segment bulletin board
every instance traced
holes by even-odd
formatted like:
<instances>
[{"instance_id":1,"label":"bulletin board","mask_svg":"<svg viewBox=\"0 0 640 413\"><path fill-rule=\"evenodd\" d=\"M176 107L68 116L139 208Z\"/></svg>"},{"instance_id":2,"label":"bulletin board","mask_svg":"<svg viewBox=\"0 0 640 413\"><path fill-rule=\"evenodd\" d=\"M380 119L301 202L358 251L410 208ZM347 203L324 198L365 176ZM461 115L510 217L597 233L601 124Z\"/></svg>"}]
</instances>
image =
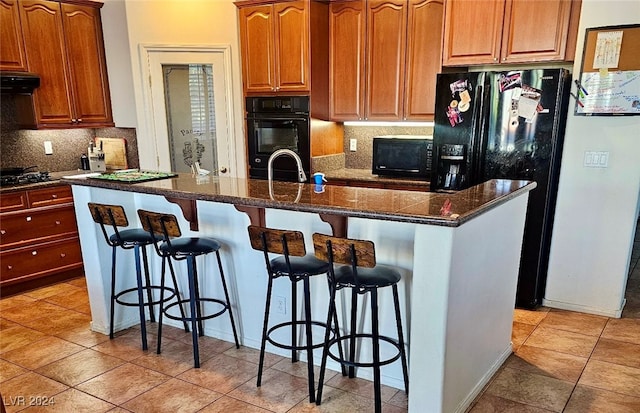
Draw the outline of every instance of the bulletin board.
<instances>
[{"instance_id":1,"label":"bulletin board","mask_svg":"<svg viewBox=\"0 0 640 413\"><path fill-rule=\"evenodd\" d=\"M589 116L619 116L640 115L640 49L640 24L632 25L586 28L585 43L580 74L572 86L572 97L576 99L575 114Z\"/></svg>"}]
</instances>

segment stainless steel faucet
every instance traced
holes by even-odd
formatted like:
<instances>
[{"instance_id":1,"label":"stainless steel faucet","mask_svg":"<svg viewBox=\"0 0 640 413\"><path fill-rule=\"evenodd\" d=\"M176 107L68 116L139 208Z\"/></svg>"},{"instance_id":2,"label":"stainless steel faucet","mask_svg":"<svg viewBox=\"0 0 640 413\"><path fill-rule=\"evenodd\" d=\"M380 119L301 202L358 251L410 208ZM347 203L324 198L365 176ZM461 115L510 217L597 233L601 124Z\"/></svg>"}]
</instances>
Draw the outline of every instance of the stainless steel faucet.
<instances>
[{"instance_id":1,"label":"stainless steel faucet","mask_svg":"<svg viewBox=\"0 0 640 413\"><path fill-rule=\"evenodd\" d=\"M306 182L307 178L303 168L302 161L298 154L293 151L289 149L278 149L272 153L268 160L268 180L271 182L273 178L273 166L272 166L274 159L282 155L288 155L292 157L296 161L298 172L298 182Z\"/></svg>"}]
</instances>

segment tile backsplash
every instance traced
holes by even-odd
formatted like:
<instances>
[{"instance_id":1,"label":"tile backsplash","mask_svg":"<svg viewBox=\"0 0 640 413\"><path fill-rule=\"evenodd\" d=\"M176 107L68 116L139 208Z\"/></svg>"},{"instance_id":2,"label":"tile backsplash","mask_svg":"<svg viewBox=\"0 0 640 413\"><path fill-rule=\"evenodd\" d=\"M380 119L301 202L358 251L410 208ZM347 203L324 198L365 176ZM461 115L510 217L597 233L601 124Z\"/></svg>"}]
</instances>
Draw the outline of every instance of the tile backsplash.
<instances>
[{"instance_id":1,"label":"tile backsplash","mask_svg":"<svg viewBox=\"0 0 640 413\"><path fill-rule=\"evenodd\" d=\"M373 152L373 138L376 136L389 135L433 135L433 127L429 126L412 127L406 126L344 126L344 140L345 168L360 169L371 169ZM354 153L349 150L349 144L351 139L356 139L357 143L357 149Z\"/></svg>"},{"instance_id":2,"label":"tile backsplash","mask_svg":"<svg viewBox=\"0 0 640 413\"><path fill-rule=\"evenodd\" d=\"M96 137L121 137L127 140L127 159L130 168L139 168L139 161L136 136L136 130L132 128L67 129L53 130L29 130L19 129L15 120L15 104L11 95L2 95L0 102L0 168L37 166L38 170L51 172L62 171L70 171L80 168L80 155L86 154L89 141ZM53 155L46 155L44 149L44 141L51 141L53 150Z\"/></svg>"}]
</instances>

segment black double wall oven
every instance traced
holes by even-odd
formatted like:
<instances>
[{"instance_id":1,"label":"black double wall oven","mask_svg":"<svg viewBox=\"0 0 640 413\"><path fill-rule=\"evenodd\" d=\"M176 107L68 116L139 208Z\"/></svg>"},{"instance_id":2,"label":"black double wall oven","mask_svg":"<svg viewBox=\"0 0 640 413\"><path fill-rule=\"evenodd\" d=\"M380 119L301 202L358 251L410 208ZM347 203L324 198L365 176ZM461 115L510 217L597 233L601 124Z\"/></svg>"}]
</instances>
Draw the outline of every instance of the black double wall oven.
<instances>
[{"instance_id":1,"label":"black double wall oven","mask_svg":"<svg viewBox=\"0 0 640 413\"><path fill-rule=\"evenodd\" d=\"M305 173L310 177L310 127L309 96L279 96L275 97L246 97L249 174L250 178L268 179L268 161L273 152L280 149L290 149L300 157ZM273 177L278 180L297 181L297 164L292 157L284 155L276 158L273 163Z\"/></svg>"}]
</instances>

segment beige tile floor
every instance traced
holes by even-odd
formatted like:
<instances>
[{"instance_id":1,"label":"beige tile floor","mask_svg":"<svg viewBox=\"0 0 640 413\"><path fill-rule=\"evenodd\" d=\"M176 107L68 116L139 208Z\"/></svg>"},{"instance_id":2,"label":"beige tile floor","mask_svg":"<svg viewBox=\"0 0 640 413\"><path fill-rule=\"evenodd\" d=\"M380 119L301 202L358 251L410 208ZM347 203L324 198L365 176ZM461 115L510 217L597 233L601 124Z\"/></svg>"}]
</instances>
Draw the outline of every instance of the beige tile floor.
<instances>
[{"instance_id":1,"label":"beige tile floor","mask_svg":"<svg viewBox=\"0 0 640 413\"><path fill-rule=\"evenodd\" d=\"M359 379L346 379L331 372L320 408L308 402L305 363L291 364L288 359L273 355L267 356L262 388L255 387L258 351L247 348L237 349L230 343L206 337L201 338L201 369L192 368L191 335L168 326L163 337L163 355L140 349L139 329L133 328L119 333L114 340L89 330L90 315L84 279L77 279L0 300L0 389L8 412L285 412L373 412L372 382ZM515 310L513 328L513 353L469 409L470 413L506 412L625 413L640 412L640 237L637 236L627 291L627 305L622 319L617 319L544 308L535 311ZM385 386L382 394L385 413L407 412L407 399L404 392ZM155 348L154 328L149 328L149 348Z\"/></svg>"}]
</instances>

